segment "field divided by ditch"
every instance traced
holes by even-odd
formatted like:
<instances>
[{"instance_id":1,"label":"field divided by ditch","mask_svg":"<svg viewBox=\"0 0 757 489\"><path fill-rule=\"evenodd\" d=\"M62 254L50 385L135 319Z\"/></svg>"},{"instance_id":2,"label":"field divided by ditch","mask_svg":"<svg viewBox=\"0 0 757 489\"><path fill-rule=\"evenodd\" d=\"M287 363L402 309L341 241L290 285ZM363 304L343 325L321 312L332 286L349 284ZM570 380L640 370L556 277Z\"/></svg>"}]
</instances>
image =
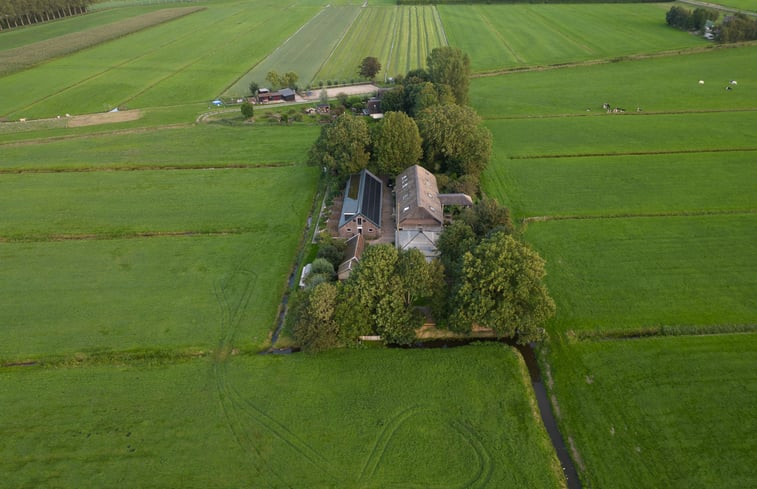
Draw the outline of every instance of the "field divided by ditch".
<instances>
[{"instance_id":1,"label":"field divided by ditch","mask_svg":"<svg viewBox=\"0 0 757 489\"><path fill-rule=\"evenodd\" d=\"M754 427L753 367L755 357L754 332L757 328L757 278L754 121L757 108L757 76L753 64L737 62L753 58L754 47L739 48L509 74L475 79L471 93L494 137L494 157L483 179L485 192L510 206L528 241L547 261L547 282L557 305L557 315L550 321L551 341L541 349L541 361L562 431L584 484L590 487L632 487L658 485L683 488L722 485L752 487L756 482L749 469L750 432ZM625 108L625 113L605 113L602 102ZM707 71L699 68L699 61L710 62ZM623 77L635 83L614 84Z\"/></svg>"},{"instance_id":2,"label":"field divided by ditch","mask_svg":"<svg viewBox=\"0 0 757 489\"><path fill-rule=\"evenodd\" d=\"M9 409L0 422L0 470L12 486L142 486L146 480L163 486L382 487L405 484L440 487L565 487L554 453L536 413L524 366L515 351L498 345L442 350L368 350L287 357L255 354L266 345L317 188L317 171L302 164L319 127L305 125L238 127L193 123L208 101L246 73L258 63L285 52L310 64L313 77L343 77L361 57L386 53L385 72L391 76L421 64L431 47L449 42L470 52L475 72L491 72L521 66L535 70L473 79L471 99L495 137L494 157L482 183L487 194L510 206L527 239L547 260L548 284L559 308L539 357L562 432L586 487L748 487L757 485L750 464L754 448L754 332L757 321L755 244L754 130L757 105L754 46L711 50L700 40L661 25L666 5L558 5L405 7L339 7L355 14L334 18L330 41L305 52L310 24L327 10L316 2L288 6L285 16L271 3L219 2L205 10L0 79L0 114L11 118L102 111L121 104L146 107L144 119L102 128L38 127L0 137L0 206L7 216L0 227L0 298L0 399ZM663 331L676 337L614 339ZM604 114L604 102L627 109L626 114ZM546 71L536 65L575 63ZM396 30L394 49L385 39Z\"/></svg>"}]
</instances>

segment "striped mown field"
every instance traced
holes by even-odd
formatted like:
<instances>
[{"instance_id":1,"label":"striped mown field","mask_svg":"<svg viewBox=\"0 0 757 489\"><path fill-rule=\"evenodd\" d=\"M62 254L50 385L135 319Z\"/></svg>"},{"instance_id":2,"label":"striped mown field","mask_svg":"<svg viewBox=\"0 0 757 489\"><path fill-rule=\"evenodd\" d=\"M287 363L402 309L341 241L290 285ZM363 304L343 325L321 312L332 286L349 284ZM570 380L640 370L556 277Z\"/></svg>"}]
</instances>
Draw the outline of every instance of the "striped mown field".
<instances>
[{"instance_id":1,"label":"striped mown field","mask_svg":"<svg viewBox=\"0 0 757 489\"><path fill-rule=\"evenodd\" d=\"M443 26L435 6L398 6L393 7L370 7L362 9L361 13L337 48L325 63L316 76L317 81L340 80L348 81L357 77L358 64L366 56L375 56L382 65L382 70L376 78L383 79L405 73L410 70L425 67L426 58L433 48L447 44Z\"/></svg>"},{"instance_id":2,"label":"striped mown field","mask_svg":"<svg viewBox=\"0 0 757 489\"><path fill-rule=\"evenodd\" d=\"M670 4L616 4L522 5L444 5L438 7L451 45L458 47L470 55L474 73L523 66L554 64L607 58L642 53L650 53L668 50L708 46L704 39L668 27L665 23L665 12Z\"/></svg>"}]
</instances>

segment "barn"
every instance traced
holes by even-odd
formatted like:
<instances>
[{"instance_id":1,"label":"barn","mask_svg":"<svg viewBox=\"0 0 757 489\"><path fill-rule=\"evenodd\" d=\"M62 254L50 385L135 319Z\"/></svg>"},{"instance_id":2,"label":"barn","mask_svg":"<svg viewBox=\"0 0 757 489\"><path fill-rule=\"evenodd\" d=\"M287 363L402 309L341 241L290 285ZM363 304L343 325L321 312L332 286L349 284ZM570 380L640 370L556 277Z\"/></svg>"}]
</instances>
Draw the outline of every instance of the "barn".
<instances>
[{"instance_id":1,"label":"barn","mask_svg":"<svg viewBox=\"0 0 757 489\"><path fill-rule=\"evenodd\" d=\"M338 226L339 237L348 238L360 234L369 239L381 237L381 222L383 181L367 170L363 170L359 173L351 175L347 182L344 193L344 198Z\"/></svg>"}]
</instances>

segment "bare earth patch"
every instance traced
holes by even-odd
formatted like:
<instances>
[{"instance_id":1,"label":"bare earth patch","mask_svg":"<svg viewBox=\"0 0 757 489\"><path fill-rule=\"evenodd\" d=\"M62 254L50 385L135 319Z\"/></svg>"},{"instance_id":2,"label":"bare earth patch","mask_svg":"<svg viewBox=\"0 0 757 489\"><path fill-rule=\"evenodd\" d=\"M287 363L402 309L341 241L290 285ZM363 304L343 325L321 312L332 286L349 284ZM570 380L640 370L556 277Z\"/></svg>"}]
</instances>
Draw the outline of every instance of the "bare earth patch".
<instances>
[{"instance_id":1,"label":"bare earth patch","mask_svg":"<svg viewBox=\"0 0 757 489\"><path fill-rule=\"evenodd\" d=\"M142 115L141 110L133 110L83 115L77 116L73 116L68 119L67 127L71 128L113 123L126 122L139 119Z\"/></svg>"}]
</instances>

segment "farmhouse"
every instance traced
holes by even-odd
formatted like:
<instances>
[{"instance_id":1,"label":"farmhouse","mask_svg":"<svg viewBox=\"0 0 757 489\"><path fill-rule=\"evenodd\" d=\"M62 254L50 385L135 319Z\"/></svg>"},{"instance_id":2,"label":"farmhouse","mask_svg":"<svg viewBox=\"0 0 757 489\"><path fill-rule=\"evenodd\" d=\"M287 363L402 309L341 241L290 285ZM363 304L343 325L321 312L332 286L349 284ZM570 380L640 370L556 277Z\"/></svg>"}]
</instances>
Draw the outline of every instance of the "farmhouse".
<instances>
[{"instance_id":1,"label":"farmhouse","mask_svg":"<svg viewBox=\"0 0 757 489\"><path fill-rule=\"evenodd\" d=\"M381 236L381 219L383 182L377 177L367 170L363 170L358 174L351 175L346 184L343 203L338 226L338 233L340 237L347 238L360 234L368 238L377 238Z\"/></svg>"},{"instance_id":2,"label":"farmhouse","mask_svg":"<svg viewBox=\"0 0 757 489\"><path fill-rule=\"evenodd\" d=\"M364 238L362 234L358 234L346 241L346 247L344 255L344 260L338 267L337 275L339 280L346 280L349 276L352 270L358 262L364 249L365 243Z\"/></svg>"},{"instance_id":3,"label":"farmhouse","mask_svg":"<svg viewBox=\"0 0 757 489\"><path fill-rule=\"evenodd\" d=\"M435 175L417 164L408 168L397 177L396 184L396 202L397 228L395 238L395 245L400 250L414 248L420 250L429 261L439 255L435 244L442 230L444 221L443 205L472 206L473 202L470 196L461 193L453 194L439 194Z\"/></svg>"},{"instance_id":4,"label":"farmhouse","mask_svg":"<svg viewBox=\"0 0 757 489\"><path fill-rule=\"evenodd\" d=\"M418 165L413 165L397 176L396 183L397 224L397 230L412 229L424 229L441 231L443 224L443 212L435 176L424 168Z\"/></svg>"}]
</instances>

